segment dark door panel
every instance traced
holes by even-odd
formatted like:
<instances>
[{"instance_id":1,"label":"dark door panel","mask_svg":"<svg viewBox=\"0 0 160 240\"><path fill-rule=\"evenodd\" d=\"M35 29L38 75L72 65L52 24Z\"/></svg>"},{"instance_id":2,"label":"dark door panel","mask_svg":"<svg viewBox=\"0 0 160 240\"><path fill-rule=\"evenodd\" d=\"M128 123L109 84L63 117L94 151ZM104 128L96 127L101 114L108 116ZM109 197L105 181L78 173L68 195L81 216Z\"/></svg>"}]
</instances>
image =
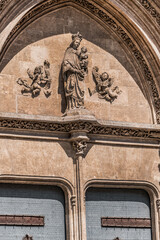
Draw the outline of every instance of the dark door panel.
<instances>
[{"instance_id":1,"label":"dark door panel","mask_svg":"<svg viewBox=\"0 0 160 240\"><path fill-rule=\"evenodd\" d=\"M89 188L86 194L86 213L87 235L87 240L112 240L118 237L121 240L151 240L151 228L133 228L132 226L128 227L106 227L102 226L101 219L103 217L115 218L119 220L118 218L123 218L123 222L127 218L131 218L132 222L136 218L145 220L150 219L150 203L148 194L144 190L115 189Z\"/></svg>"},{"instance_id":2,"label":"dark door panel","mask_svg":"<svg viewBox=\"0 0 160 240\"><path fill-rule=\"evenodd\" d=\"M2 184L4 185L0 185L0 216L15 216L15 219L12 219L13 223L9 226L8 224L0 225L0 240L21 240L27 234L33 237L33 240L65 240L65 218L64 199L64 195L61 189L57 187L47 186L16 185ZM38 226L38 216L44 218L44 227L43 223L41 218L41 226ZM28 226L23 226L26 221L28 216L32 217L29 219ZM16 222L19 215L19 227ZM8 221L8 219L3 219L4 221ZM24 216L24 219L21 217ZM32 225L35 223L35 226Z\"/></svg>"}]
</instances>

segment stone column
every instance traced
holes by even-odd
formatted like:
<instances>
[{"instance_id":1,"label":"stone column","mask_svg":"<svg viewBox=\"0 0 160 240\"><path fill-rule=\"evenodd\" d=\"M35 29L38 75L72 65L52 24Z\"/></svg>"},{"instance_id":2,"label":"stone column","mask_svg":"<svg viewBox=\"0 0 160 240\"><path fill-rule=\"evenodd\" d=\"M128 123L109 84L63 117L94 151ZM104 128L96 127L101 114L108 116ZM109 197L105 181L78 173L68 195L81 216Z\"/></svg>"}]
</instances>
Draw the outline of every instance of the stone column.
<instances>
[{"instance_id":1,"label":"stone column","mask_svg":"<svg viewBox=\"0 0 160 240\"><path fill-rule=\"evenodd\" d=\"M159 217L160 220L160 199L157 199L156 203L158 211Z\"/></svg>"},{"instance_id":2,"label":"stone column","mask_svg":"<svg viewBox=\"0 0 160 240\"><path fill-rule=\"evenodd\" d=\"M82 163L84 160L84 151L86 150L87 146L87 141L89 140L87 136L86 132L81 132L77 131L75 132L71 132L71 139L72 145L75 152L75 158L74 162L75 166L75 193L76 197L77 215L77 240L84 240L85 238L85 236L83 236L83 224L84 206L83 185L82 184L83 175L82 168Z\"/></svg>"},{"instance_id":3,"label":"stone column","mask_svg":"<svg viewBox=\"0 0 160 240\"><path fill-rule=\"evenodd\" d=\"M157 199L156 203L158 212L158 216L159 230L159 234L160 232L160 199Z\"/></svg>"}]
</instances>

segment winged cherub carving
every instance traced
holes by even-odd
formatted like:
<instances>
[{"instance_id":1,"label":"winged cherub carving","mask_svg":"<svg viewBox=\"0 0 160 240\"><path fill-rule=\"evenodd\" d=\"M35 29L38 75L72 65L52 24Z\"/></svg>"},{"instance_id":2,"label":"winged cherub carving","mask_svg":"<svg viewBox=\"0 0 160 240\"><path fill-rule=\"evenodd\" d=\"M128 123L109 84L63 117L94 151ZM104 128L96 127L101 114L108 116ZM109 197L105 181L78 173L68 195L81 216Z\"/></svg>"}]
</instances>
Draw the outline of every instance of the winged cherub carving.
<instances>
[{"instance_id":1,"label":"winged cherub carving","mask_svg":"<svg viewBox=\"0 0 160 240\"><path fill-rule=\"evenodd\" d=\"M112 87L114 81L113 78L110 78L107 72L103 72L101 75L99 72L99 68L95 66L92 70L93 79L96 85L94 90L92 91L89 89L88 89L90 96L97 92L100 99L104 99L109 102L112 103L116 98L117 100L118 95L122 92L119 88L118 86Z\"/></svg>"},{"instance_id":2,"label":"winged cherub carving","mask_svg":"<svg viewBox=\"0 0 160 240\"><path fill-rule=\"evenodd\" d=\"M51 89L50 91L51 83L50 68L50 64L46 59L43 66L36 66L33 72L29 69L27 69L27 73L29 78L28 80L24 80L20 78L18 78L17 83L24 87L21 89L21 93L26 96L31 95L33 99L34 98L40 95L41 89L43 89L44 95L48 98L51 94Z\"/></svg>"}]
</instances>

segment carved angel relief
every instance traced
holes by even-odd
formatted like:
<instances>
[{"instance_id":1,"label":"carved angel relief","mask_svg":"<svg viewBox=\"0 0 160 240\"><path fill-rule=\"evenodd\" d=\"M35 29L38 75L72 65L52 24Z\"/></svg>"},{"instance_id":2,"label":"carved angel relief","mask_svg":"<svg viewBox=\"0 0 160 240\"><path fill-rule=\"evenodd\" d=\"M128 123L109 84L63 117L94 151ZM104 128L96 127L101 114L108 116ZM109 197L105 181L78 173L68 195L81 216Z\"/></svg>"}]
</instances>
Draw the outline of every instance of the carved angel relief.
<instances>
[{"instance_id":1,"label":"carved angel relief","mask_svg":"<svg viewBox=\"0 0 160 240\"><path fill-rule=\"evenodd\" d=\"M41 90L43 89L44 94L47 98L51 95L51 91L50 89L52 80L50 74L50 64L46 59L43 66L39 66L35 68L33 72L32 72L28 69L27 68L27 72L29 79L27 80L22 80L20 77L17 81L17 83L23 87L21 91L21 92L24 96L28 96L29 95L33 98L34 98L40 95Z\"/></svg>"},{"instance_id":2,"label":"carved angel relief","mask_svg":"<svg viewBox=\"0 0 160 240\"><path fill-rule=\"evenodd\" d=\"M99 72L99 68L95 66L92 70L93 79L96 85L94 90L92 92L88 87L88 89L90 96L97 92L100 99L104 99L109 102L112 103L116 98L117 100L118 95L122 93L118 86L112 87L114 86L112 86L114 82L113 78L110 78L107 72L103 72L101 75Z\"/></svg>"}]
</instances>

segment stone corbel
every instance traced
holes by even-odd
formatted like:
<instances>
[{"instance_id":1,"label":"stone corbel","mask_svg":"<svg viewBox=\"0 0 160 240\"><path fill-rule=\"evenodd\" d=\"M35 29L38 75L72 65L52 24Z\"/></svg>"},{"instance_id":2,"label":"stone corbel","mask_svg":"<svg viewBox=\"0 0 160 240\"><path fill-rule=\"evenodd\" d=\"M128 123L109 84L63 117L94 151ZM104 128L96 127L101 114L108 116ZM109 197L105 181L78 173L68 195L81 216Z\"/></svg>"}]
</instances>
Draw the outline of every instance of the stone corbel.
<instances>
[{"instance_id":1,"label":"stone corbel","mask_svg":"<svg viewBox=\"0 0 160 240\"><path fill-rule=\"evenodd\" d=\"M71 136L70 140L72 144L73 149L75 152L76 156L83 156L87 147L87 143L89 139L87 136L87 133L84 131L73 131L71 132Z\"/></svg>"}]
</instances>

